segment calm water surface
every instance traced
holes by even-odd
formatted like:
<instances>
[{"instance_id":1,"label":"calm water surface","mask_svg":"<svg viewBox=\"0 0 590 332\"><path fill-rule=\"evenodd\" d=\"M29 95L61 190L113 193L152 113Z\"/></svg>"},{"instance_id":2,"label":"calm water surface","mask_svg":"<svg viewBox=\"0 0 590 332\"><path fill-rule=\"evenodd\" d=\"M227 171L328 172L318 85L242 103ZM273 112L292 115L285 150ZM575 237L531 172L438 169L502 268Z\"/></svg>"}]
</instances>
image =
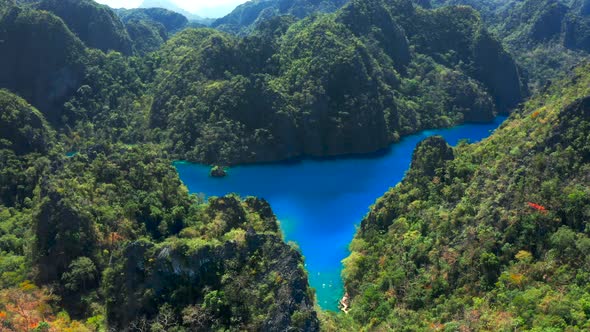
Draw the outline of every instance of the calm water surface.
<instances>
[{"instance_id":1,"label":"calm water surface","mask_svg":"<svg viewBox=\"0 0 590 332\"><path fill-rule=\"evenodd\" d=\"M418 143L429 136L441 135L453 146L463 139L476 142L488 137L506 118L499 117L491 124L468 124L446 129L430 130L406 137L379 154L331 159L309 159L293 162L242 166L231 168L227 177L221 179L208 177L209 166L180 162L175 163L181 179L192 193L203 193L208 197L236 193L242 196L259 196L269 201L280 222L286 240L297 242L305 257L311 285L316 289L318 303L323 309L337 310L338 301L343 295L343 284L340 276L342 268L341 261L349 254L348 246L354 235L355 229L372 204L390 188L401 181L411 162L413 150Z\"/></svg>"}]
</instances>

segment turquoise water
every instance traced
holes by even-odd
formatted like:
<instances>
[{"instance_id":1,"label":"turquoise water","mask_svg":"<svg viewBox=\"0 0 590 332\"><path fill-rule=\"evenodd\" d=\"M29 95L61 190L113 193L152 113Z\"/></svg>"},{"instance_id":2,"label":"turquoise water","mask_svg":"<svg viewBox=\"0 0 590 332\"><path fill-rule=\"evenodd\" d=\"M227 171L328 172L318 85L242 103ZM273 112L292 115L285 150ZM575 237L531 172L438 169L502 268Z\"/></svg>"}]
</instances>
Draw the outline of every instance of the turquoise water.
<instances>
[{"instance_id":1,"label":"turquoise water","mask_svg":"<svg viewBox=\"0 0 590 332\"><path fill-rule=\"evenodd\" d=\"M324 159L306 159L289 162L242 166L231 168L226 178L210 178L208 166L183 162L175 163L181 179L192 193L202 193L208 196L220 196L230 193L236 193L242 196L258 196L267 200L278 217L286 240L297 242L305 257L311 285L316 289L318 304L324 309L337 311L339 299L343 296L343 284L340 276L342 268L341 261L349 255L348 246L355 233L355 226L359 224L371 205L391 187L401 181L411 162L413 151L417 143L430 136L441 135L453 146L463 139L476 142L485 138L504 121L506 117L498 117L492 124L467 124L447 129L429 130L405 138L380 153L360 156Z\"/></svg>"}]
</instances>

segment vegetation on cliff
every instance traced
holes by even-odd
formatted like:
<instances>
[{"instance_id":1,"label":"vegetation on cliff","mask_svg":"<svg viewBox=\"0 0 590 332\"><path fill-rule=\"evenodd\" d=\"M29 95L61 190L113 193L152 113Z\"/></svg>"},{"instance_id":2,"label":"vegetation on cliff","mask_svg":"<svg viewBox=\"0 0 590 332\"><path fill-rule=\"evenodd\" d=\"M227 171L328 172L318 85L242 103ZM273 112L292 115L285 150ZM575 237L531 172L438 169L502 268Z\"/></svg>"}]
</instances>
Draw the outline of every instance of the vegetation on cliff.
<instances>
[{"instance_id":1,"label":"vegetation on cliff","mask_svg":"<svg viewBox=\"0 0 590 332\"><path fill-rule=\"evenodd\" d=\"M480 12L492 31L496 33L515 57L520 65L525 68L532 90L542 89L548 82L556 79L581 62L587 60L590 52L590 14L587 0L526 0L522 1L510 0L431 0L428 4L437 7L447 5L466 5L471 6Z\"/></svg>"},{"instance_id":2,"label":"vegetation on cliff","mask_svg":"<svg viewBox=\"0 0 590 332\"><path fill-rule=\"evenodd\" d=\"M479 144L450 147L439 137L419 144L406 179L377 202L360 226L344 271L349 304L349 315L321 315L325 329L408 330L507 330L590 329L590 290L588 286L590 245L586 223L590 217L590 146L590 65L581 66L570 73L565 69L587 55L590 1L440 1L382 0L322 1L253 1L215 24L242 37L214 29L190 28L185 17L159 8L115 12L92 1L0 1L0 323L3 330L73 331L130 330L156 331L229 330L282 330L317 331L320 325L300 252L284 243L270 206L262 199L228 196L205 201L187 193L170 162L176 158L221 165L278 160L304 155L325 156L374 151L420 129L449 126L468 121L484 122L518 107L528 92L520 68L525 67L537 95L515 112L491 138ZM558 73L570 78L545 87ZM464 6L439 7L444 4L472 4L475 9Z\"/></svg>"},{"instance_id":3,"label":"vegetation on cliff","mask_svg":"<svg viewBox=\"0 0 590 332\"><path fill-rule=\"evenodd\" d=\"M411 168L404 181L378 200L364 220L351 246L352 254L345 262L344 278L351 303L349 316L357 328L374 329L413 330L432 329L515 330L587 329L590 325L587 302L590 296L587 280L590 269L587 259L590 241L587 226L590 215L590 180L588 176L590 168L590 66L586 65L576 69L570 78L555 84L544 93L533 98L490 138L482 143L449 148L440 137L429 139L418 145Z\"/></svg>"},{"instance_id":4,"label":"vegetation on cliff","mask_svg":"<svg viewBox=\"0 0 590 332\"><path fill-rule=\"evenodd\" d=\"M181 331L199 329L281 330L288 327L309 331L318 330L313 293L309 287L301 256L297 251L284 243L270 205L253 197L243 201L233 196L211 199L206 204L188 194L166 156L156 146L142 145L132 147L104 144L84 147L73 157L36 158L27 168L17 166L33 161L28 156L16 157L7 150L0 151L11 159L1 158L3 175L18 176L16 192L5 192L11 178L0 176L2 192L0 245L3 253L0 263L0 286L18 296L29 296L22 284L32 280L45 288L31 293L36 302L58 303L71 316L89 329L107 326L121 330L140 328ZM1 322L8 328L16 331L24 314L8 306ZM39 311L31 310L26 319L34 320ZM51 289L52 299L44 299L44 289ZM21 194L21 187L29 183L33 189Z\"/></svg>"},{"instance_id":5,"label":"vegetation on cliff","mask_svg":"<svg viewBox=\"0 0 590 332\"><path fill-rule=\"evenodd\" d=\"M92 0L44 0L35 5L35 8L51 12L62 19L72 32L73 32L85 43L87 47L99 49L106 52L110 50L118 51L129 56L132 52L132 44L124 25L115 13L107 6L98 4Z\"/></svg>"},{"instance_id":6,"label":"vegetation on cliff","mask_svg":"<svg viewBox=\"0 0 590 332\"><path fill-rule=\"evenodd\" d=\"M161 61L156 71L150 126L161 130L163 140L174 154L193 161L229 164L278 160L304 155L324 156L375 151L407 134L426 128L447 126L467 121L490 121L496 113L509 111L526 95L515 63L498 42L488 34L476 12L466 7L456 7L433 11L415 8L410 1L371 1L353 1L335 14L313 16L293 24L289 17L280 17L265 21L248 37L238 38L211 29L186 30L173 37L156 55Z\"/></svg>"},{"instance_id":7,"label":"vegetation on cliff","mask_svg":"<svg viewBox=\"0 0 590 332\"><path fill-rule=\"evenodd\" d=\"M52 122L60 121L63 104L71 94L78 88L83 76L83 58L85 54L85 48L81 42L68 28L61 19L45 11L39 11L17 6L9 6L4 12L0 12L0 59L0 87L13 91L43 112L46 118Z\"/></svg>"},{"instance_id":8,"label":"vegetation on cliff","mask_svg":"<svg viewBox=\"0 0 590 332\"><path fill-rule=\"evenodd\" d=\"M291 1L279 0L256 0L249 1L239 6L229 14L212 22L211 27L224 31L237 34L246 34L251 32L257 24L277 16L292 16L301 19L318 12L325 13L334 12L348 2L348 0L295 0Z\"/></svg>"}]
</instances>

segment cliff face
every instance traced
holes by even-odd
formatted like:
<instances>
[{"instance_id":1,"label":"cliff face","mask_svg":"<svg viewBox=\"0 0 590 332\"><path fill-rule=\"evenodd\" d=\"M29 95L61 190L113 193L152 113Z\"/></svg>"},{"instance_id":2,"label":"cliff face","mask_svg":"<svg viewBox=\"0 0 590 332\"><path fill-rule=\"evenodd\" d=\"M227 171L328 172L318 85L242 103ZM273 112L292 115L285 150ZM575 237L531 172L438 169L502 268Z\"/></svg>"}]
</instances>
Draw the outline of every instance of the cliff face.
<instances>
[{"instance_id":1,"label":"cliff face","mask_svg":"<svg viewBox=\"0 0 590 332\"><path fill-rule=\"evenodd\" d=\"M447 126L467 121L488 122L499 112L510 112L526 94L517 65L499 42L490 36L476 12L467 7L452 7L441 10L418 9L408 0L390 2L372 0L351 2L334 14L310 17L295 23L287 18L268 20L243 39L211 30L186 30L173 37L158 53L161 64L157 71L154 102L150 114L152 127L167 133L165 140L173 152L185 159L214 164L231 164L279 160L303 155L322 156L370 152L383 148L403 135L427 128Z\"/></svg>"},{"instance_id":2,"label":"cliff face","mask_svg":"<svg viewBox=\"0 0 590 332\"><path fill-rule=\"evenodd\" d=\"M48 11L61 18L69 28L73 32L90 48L95 48L107 52L111 50L117 51L127 55L131 55L132 51L131 41L123 24L116 14L108 6L100 5L91 0L43 0L35 8Z\"/></svg>"},{"instance_id":3,"label":"cliff face","mask_svg":"<svg viewBox=\"0 0 590 332\"><path fill-rule=\"evenodd\" d=\"M590 269L586 255L590 241L586 224L590 217L589 138L590 128L590 66L576 68L568 79L556 83L543 94L533 98L488 139L478 144L449 148L441 138L429 138L417 147L411 168L403 182L378 200L362 223L359 232L351 245L352 254L345 262L345 284L352 301L350 314L359 325L371 329L393 329L406 328L417 330L434 326L445 328L484 330L491 328L507 328L516 324L525 329L544 329L556 326L579 328L587 324L586 317L575 318L568 313L557 310L555 306L578 307L589 294L586 290L579 292L585 283L579 276L586 275ZM557 294L561 294L547 311L540 308ZM479 315L475 321L471 315L475 312Z\"/></svg>"},{"instance_id":4,"label":"cliff face","mask_svg":"<svg viewBox=\"0 0 590 332\"><path fill-rule=\"evenodd\" d=\"M0 148L6 148L12 150L19 155L35 152L42 153L47 153L54 140L52 131L41 113L19 97L5 90L0 90Z\"/></svg>"},{"instance_id":5,"label":"cliff face","mask_svg":"<svg viewBox=\"0 0 590 332\"><path fill-rule=\"evenodd\" d=\"M55 144L55 135L42 114L21 98L5 90L0 89L0 205L8 207L20 206L31 196L37 184L40 169L44 168L41 156L46 155ZM20 233L16 231L3 231L13 237Z\"/></svg>"},{"instance_id":6,"label":"cliff face","mask_svg":"<svg viewBox=\"0 0 590 332\"><path fill-rule=\"evenodd\" d=\"M445 163L454 159L454 155L453 150L442 137L435 136L426 139L417 146L413 155L411 167L412 171L416 172L424 176L433 177L436 175L437 171L444 167Z\"/></svg>"},{"instance_id":7,"label":"cliff face","mask_svg":"<svg viewBox=\"0 0 590 332\"><path fill-rule=\"evenodd\" d=\"M166 29L162 24L147 20L131 20L126 23L126 28L130 37L133 42L133 46L136 52L143 55L157 50L168 38L168 33Z\"/></svg>"},{"instance_id":8,"label":"cliff face","mask_svg":"<svg viewBox=\"0 0 590 332\"><path fill-rule=\"evenodd\" d=\"M470 6L478 10L485 21L505 44L518 63L526 73L532 90L540 89L549 81L564 72L586 60L590 51L590 23L588 5L587 0L527 0L523 1L509 0L433 0L432 4L437 7L452 5L465 5Z\"/></svg>"},{"instance_id":9,"label":"cliff face","mask_svg":"<svg viewBox=\"0 0 590 332\"><path fill-rule=\"evenodd\" d=\"M233 327L242 330L260 330L277 331L291 329L302 331L319 331L319 325L314 308L313 295L308 285L307 275L303 269L301 255L283 242L278 232L276 219L266 202L255 199L247 199L243 205L232 196L211 200L205 213L226 226L220 231L227 232L220 242L209 244L183 236L178 240L157 245L141 242L130 243L126 248L120 265L111 273L116 283L109 288L108 308L110 326L123 329L136 324L143 319L156 319L157 308L169 303L175 312L183 312L184 325L195 329L214 330ZM265 228L257 231L248 222L248 218L259 217L263 222ZM191 315L197 315L195 321L185 318Z\"/></svg>"},{"instance_id":10,"label":"cliff face","mask_svg":"<svg viewBox=\"0 0 590 332\"><path fill-rule=\"evenodd\" d=\"M50 122L60 121L62 104L78 87L82 80L84 71L83 60L85 53L84 47L78 38L73 35L61 19L47 12L13 7L0 18L0 78L0 87L9 89L25 99L43 112Z\"/></svg>"},{"instance_id":11,"label":"cliff face","mask_svg":"<svg viewBox=\"0 0 590 332\"><path fill-rule=\"evenodd\" d=\"M267 201L255 198L241 199L235 196L212 198L206 203L188 194L170 163L156 147L144 145L130 146L104 144L82 147L75 156L67 158L60 155L43 171L28 165L28 176L37 188L35 201L31 203L32 192L27 192L32 208L23 212L29 221L25 228L30 232L31 260L34 271L30 275L40 285L52 285L53 293L59 296L59 305L76 320L92 316L95 306L102 306L106 312L105 320L100 323L113 329L126 331L149 326L166 330L272 330L319 331L319 322L314 307L314 294L309 286L301 254L283 241L276 218ZM7 169L0 171L0 199L15 197L4 179ZM0 164L15 167L5 162L5 150L0 150ZM20 179L21 188L28 183ZM14 251L23 252L15 246Z\"/></svg>"},{"instance_id":12,"label":"cliff face","mask_svg":"<svg viewBox=\"0 0 590 332\"><path fill-rule=\"evenodd\" d=\"M145 20L155 22L162 24L169 33L174 33L184 28L189 24L189 20L181 14L162 8L138 8L134 9L120 9L116 11L126 25L130 21L138 21Z\"/></svg>"}]
</instances>

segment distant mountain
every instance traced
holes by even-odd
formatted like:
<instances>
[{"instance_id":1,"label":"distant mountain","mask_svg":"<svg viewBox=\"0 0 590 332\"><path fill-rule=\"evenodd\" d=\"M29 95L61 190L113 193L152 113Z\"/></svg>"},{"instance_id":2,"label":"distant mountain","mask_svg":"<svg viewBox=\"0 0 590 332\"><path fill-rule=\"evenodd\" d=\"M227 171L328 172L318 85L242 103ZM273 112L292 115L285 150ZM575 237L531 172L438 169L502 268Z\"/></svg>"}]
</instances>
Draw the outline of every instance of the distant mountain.
<instances>
[{"instance_id":1,"label":"distant mountain","mask_svg":"<svg viewBox=\"0 0 590 332\"><path fill-rule=\"evenodd\" d=\"M206 5L207 7L199 9L198 14L204 17L214 18L213 21L218 18L224 17L230 13L236 8L239 3L239 0L237 5L234 1L234 3L226 4L216 4ZM242 3L245 1L241 1Z\"/></svg>"},{"instance_id":2,"label":"distant mountain","mask_svg":"<svg viewBox=\"0 0 590 332\"><path fill-rule=\"evenodd\" d=\"M135 51L140 54L145 54L156 50L173 34L185 28L190 26L189 21L185 16L177 12L162 8L136 8L134 9L115 9L116 13L120 16L123 21L132 40Z\"/></svg>"},{"instance_id":3,"label":"distant mountain","mask_svg":"<svg viewBox=\"0 0 590 332\"><path fill-rule=\"evenodd\" d=\"M183 15L177 12L162 8L138 8L134 9L117 9L116 12L121 17L122 21L126 24L131 21L136 20L148 20L162 24L168 32L175 32L185 27L189 24L189 20Z\"/></svg>"},{"instance_id":4,"label":"distant mountain","mask_svg":"<svg viewBox=\"0 0 590 332\"><path fill-rule=\"evenodd\" d=\"M198 15L190 12L178 6L170 0L144 0L138 8L162 8L179 13L185 16L189 20L198 22L203 24L208 25L213 22L213 19L205 18Z\"/></svg>"},{"instance_id":5,"label":"distant mountain","mask_svg":"<svg viewBox=\"0 0 590 332\"><path fill-rule=\"evenodd\" d=\"M211 24L211 26L224 31L232 33L246 33L252 30L256 23L260 21L274 16L287 15L292 15L300 19L305 17L314 12L322 12L326 13L333 12L342 7L349 0L251 0L239 6L228 15L217 20Z\"/></svg>"}]
</instances>

